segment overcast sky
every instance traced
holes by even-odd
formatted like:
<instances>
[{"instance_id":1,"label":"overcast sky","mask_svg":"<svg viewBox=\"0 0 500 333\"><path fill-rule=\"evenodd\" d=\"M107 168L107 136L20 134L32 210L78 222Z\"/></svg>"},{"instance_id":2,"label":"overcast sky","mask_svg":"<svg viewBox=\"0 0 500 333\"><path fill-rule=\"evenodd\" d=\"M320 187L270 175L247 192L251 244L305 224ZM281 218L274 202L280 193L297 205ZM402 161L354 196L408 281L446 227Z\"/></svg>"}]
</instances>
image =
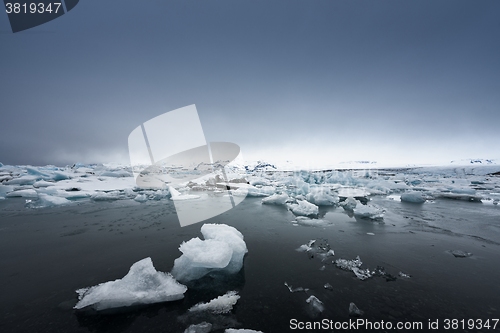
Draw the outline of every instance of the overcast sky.
<instances>
[{"instance_id":1,"label":"overcast sky","mask_svg":"<svg viewBox=\"0 0 500 333\"><path fill-rule=\"evenodd\" d=\"M264 0L81 1L70 13L43 25L13 35L6 14L0 14L0 162L5 164L64 165L76 162L128 162L127 138L133 129L155 116L191 104L196 104L207 141L237 142L247 159L281 159L329 163L356 160L368 160L393 163L440 163L463 158L500 158L500 1L448 1Z\"/></svg>"}]
</instances>

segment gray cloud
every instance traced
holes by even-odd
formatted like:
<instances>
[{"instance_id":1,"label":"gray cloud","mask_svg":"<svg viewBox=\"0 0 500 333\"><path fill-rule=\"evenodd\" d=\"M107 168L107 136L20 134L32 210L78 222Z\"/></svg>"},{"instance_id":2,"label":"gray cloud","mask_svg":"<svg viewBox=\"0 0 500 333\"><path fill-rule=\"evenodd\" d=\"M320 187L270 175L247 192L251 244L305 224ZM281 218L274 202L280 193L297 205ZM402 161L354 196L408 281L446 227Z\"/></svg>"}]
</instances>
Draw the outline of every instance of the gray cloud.
<instances>
[{"instance_id":1,"label":"gray cloud","mask_svg":"<svg viewBox=\"0 0 500 333\"><path fill-rule=\"evenodd\" d=\"M15 34L0 34L2 49L0 67L0 162L12 164L67 164L75 162L127 161L127 136L140 123L163 113L190 104L196 104L208 140L237 142L254 157L259 154L294 159L334 158L340 160L359 158L395 160L404 158L411 162L470 157L499 157L492 142L498 141L500 74L500 56L498 12L500 3L492 1L421 1L417 3L349 1L233 1L205 2L183 1L145 3L151 10L138 10L136 2L122 1L118 9L116 4L85 2L63 17L36 28ZM0 15L0 29L9 30L6 15Z\"/></svg>"}]
</instances>

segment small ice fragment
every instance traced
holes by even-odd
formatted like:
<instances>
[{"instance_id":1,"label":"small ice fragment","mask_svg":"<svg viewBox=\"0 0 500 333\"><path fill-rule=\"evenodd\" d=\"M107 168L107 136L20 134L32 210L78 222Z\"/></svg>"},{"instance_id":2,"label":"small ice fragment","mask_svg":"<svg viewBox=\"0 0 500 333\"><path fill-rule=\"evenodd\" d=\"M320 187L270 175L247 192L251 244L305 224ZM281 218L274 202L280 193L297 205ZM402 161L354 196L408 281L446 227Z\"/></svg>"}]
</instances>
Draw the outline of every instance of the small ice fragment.
<instances>
[{"instance_id":1,"label":"small ice fragment","mask_svg":"<svg viewBox=\"0 0 500 333\"><path fill-rule=\"evenodd\" d=\"M329 290L333 290L333 286L331 284L327 283L324 285L325 290L326 289Z\"/></svg>"},{"instance_id":2,"label":"small ice fragment","mask_svg":"<svg viewBox=\"0 0 500 333\"><path fill-rule=\"evenodd\" d=\"M359 256L357 256L355 260L338 259L335 261L335 265L340 268L344 270L350 271L354 268L360 267L362 264L362 263Z\"/></svg>"},{"instance_id":3,"label":"small ice fragment","mask_svg":"<svg viewBox=\"0 0 500 333\"><path fill-rule=\"evenodd\" d=\"M318 298L313 295L312 295L305 301L310 304L313 309L314 310L318 312L323 312L324 308L323 302L321 302Z\"/></svg>"},{"instance_id":4,"label":"small ice fragment","mask_svg":"<svg viewBox=\"0 0 500 333\"><path fill-rule=\"evenodd\" d=\"M472 255L472 253L467 252L460 250L452 250L451 252L455 257L459 258L463 258L468 257Z\"/></svg>"},{"instance_id":5,"label":"small ice fragment","mask_svg":"<svg viewBox=\"0 0 500 333\"><path fill-rule=\"evenodd\" d=\"M225 333L263 333L262 331L258 331L249 329L234 329L230 328L225 330Z\"/></svg>"},{"instance_id":6,"label":"small ice fragment","mask_svg":"<svg viewBox=\"0 0 500 333\"><path fill-rule=\"evenodd\" d=\"M324 271L326 268L326 266L324 265L318 269L321 271Z\"/></svg>"},{"instance_id":7,"label":"small ice fragment","mask_svg":"<svg viewBox=\"0 0 500 333\"><path fill-rule=\"evenodd\" d=\"M367 235L371 235L374 236L375 234L371 232L368 232Z\"/></svg>"},{"instance_id":8,"label":"small ice fragment","mask_svg":"<svg viewBox=\"0 0 500 333\"><path fill-rule=\"evenodd\" d=\"M349 306L349 315L351 316L358 317L363 315L364 313L364 311L360 310L352 301Z\"/></svg>"},{"instance_id":9,"label":"small ice fragment","mask_svg":"<svg viewBox=\"0 0 500 333\"><path fill-rule=\"evenodd\" d=\"M405 272L400 271L399 274L400 277L405 278L411 278L411 275L409 274L403 273Z\"/></svg>"},{"instance_id":10,"label":"small ice fragment","mask_svg":"<svg viewBox=\"0 0 500 333\"><path fill-rule=\"evenodd\" d=\"M290 292L294 293L295 292L307 291L310 289L301 287L294 288L286 282L283 284L288 288Z\"/></svg>"},{"instance_id":11,"label":"small ice fragment","mask_svg":"<svg viewBox=\"0 0 500 333\"><path fill-rule=\"evenodd\" d=\"M364 270L357 267L353 267L352 271L353 271L358 278L358 279L363 280L365 280L373 276L372 272L368 269L364 269Z\"/></svg>"},{"instance_id":12,"label":"small ice fragment","mask_svg":"<svg viewBox=\"0 0 500 333\"><path fill-rule=\"evenodd\" d=\"M343 270L352 271L360 280L364 280L369 278L372 277L375 272L372 272L368 269L362 269L359 267L363 264L362 263L358 255L355 260L338 259L334 262L337 267L343 269Z\"/></svg>"},{"instance_id":13,"label":"small ice fragment","mask_svg":"<svg viewBox=\"0 0 500 333\"><path fill-rule=\"evenodd\" d=\"M213 299L207 303L199 303L190 308L188 311L192 312L203 311L209 311L215 314L221 314L230 312L240 297L236 291L230 291L225 294L214 299Z\"/></svg>"},{"instance_id":14,"label":"small ice fragment","mask_svg":"<svg viewBox=\"0 0 500 333\"><path fill-rule=\"evenodd\" d=\"M207 333L211 331L212 329L212 324L211 324L207 322L203 322L199 324L194 324L189 326L184 332L185 333Z\"/></svg>"}]
</instances>

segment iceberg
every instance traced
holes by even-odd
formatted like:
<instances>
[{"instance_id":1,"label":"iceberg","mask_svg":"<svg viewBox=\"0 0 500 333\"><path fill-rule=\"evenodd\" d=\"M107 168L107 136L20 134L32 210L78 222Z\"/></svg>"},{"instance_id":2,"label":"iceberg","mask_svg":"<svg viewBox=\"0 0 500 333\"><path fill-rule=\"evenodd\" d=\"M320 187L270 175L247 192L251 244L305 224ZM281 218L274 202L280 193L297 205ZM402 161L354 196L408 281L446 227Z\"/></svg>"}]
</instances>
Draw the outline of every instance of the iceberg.
<instances>
[{"instance_id":1,"label":"iceberg","mask_svg":"<svg viewBox=\"0 0 500 333\"><path fill-rule=\"evenodd\" d=\"M143 203L144 202L148 201L148 196L147 198L146 194L140 194L136 195L134 199L135 201Z\"/></svg>"},{"instance_id":2,"label":"iceberg","mask_svg":"<svg viewBox=\"0 0 500 333\"><path fill-rule=\"evenodd\" d=\"M203 322L199 324L194 324L189 326L184 332L185 333L209 333L212 329L212 324L211 324L207 322Z\"/></svg>"},{"instance_id":3,"label":"iceberg","mask_svg":"<svg viewBox=\"0 0 500 333\"><path fill-rule=\"evenodd\" d=\"M401 194L400 200L403 202L418 203L423 203L427 200L426 199L421 192L412 191L414 192L410 192Z\"/></svg>"},{"instance_id":4,"label":"iceberg","mask_svg":"<svg viewBox=\"0 0 500 333\"><path fill-rule=\"evenodd\" d=\"M326 189L319 187L321 188L311 188L309 193L306 196L306 200L318 206L330 206L339 203L339 197L335 195L332 195L325 190Z\"/></svg>"},{"instance_id":5,"label":"iceberg","mask_svg":"<svg viewBox=\"0 0 500 333\"><path fill-rule=\"evenodd\" d=\"M6 197L11 198L9 197L14 197L33 198L38 198L38 193L33 189L25 189L23 190L17 190L6 194Z\"/></svg>"},{"instance_id":6,"label":"iceberg","mask_svg":"<svg viewBox=\"0 0 500 333\"><path fill-rule=\"evenodd\" d=\"M222 314L230 312L240 297L236 291L230 291L225 294L214 299L213 299L207 303L199 303L190 308L188 311L192 312L203 311L207 311L211 312L215 314Z\"/></svg>"},{"instance_id":7,"label":"iceberg","mask_svg":"<svg viewBox=\"0 0 500 333\"><path fill-rule=\"evenodd\" d=\"M314 216L318 214L319 210L318 206L309 202L305 200L300 200L295 204L288 204L288 208L296 215L303 216Z\"/></svg>"},{"instance_id":8,"label":"iceberg","mask_svg":"<svg viewBox=\"0 0 500 333\"><path fill-rule=\"evenodd\" d=\"M35 200L27 202L27 206L31 208L42 208L56 206L62 205L71 203L66 198L54 196L40 193L37 200Z\"/></svg>"},{"instance_id":9,"label":"iceberg","mask_svg":"<svg viewBox=\"0 0 500 333\"><path fill-rule=\"evenodd\" d=\"M117 200L121 199L121 196L119 191L112 191L110 192L97 192L93 194L92 194L90 198L95 201L106 201Z\"/></svg>"},{"instance_id":10,"label":"iceberg","mask_svg":"<svg viewBox=\"0 0 500 333\"><path fill-rule=\"evenodd\" d=\"M151 258L148 257L137 262L132 265L127 275L121 279L113 281L102 283L93 287L78 289L79 301L74 308L81 309L89 307L98 311L108 309L163 302L179 300L183 298L186 291L187 287L177 282L170 274L157 271L154 267Z\"/></svg>"},{"instance_id":11,"label":"iceberg","mask_svg":"<svg viewBox=\"0 0 500 333\"><path fill-rule=\"evenodd\" d=\"M343 208L345 211L352 212L356 207L359 203L361 205L360 201L357 200L353 197L347 197L344 201L339 204L343 207Z\"/></svg>"},{"instance_id":12,"label":"iceberg","mask_svg":"<svg viewBox=\"0 0 500 333\"><path fill-rule=\"evenodd\" d=\"M284 205L288 200L289 202L290 198L287 193L283 193L281 194L274 194L268 197L262 199L262 203L265 204Z\"/></svg>"},{"instance_id":13,"label":"iceberg","mask_svg":"<svg viewBox=\"0 0 500 333\"><path fill-rule=\"evenodd\" d=\"M174 266L171 273L174 277L180 281L189 281L198 279L212 272L218 271L224 273L233 274L239 272L243 266L243 260L244 256L248 251L242 234L236 228L223 224L204 224L200 230L206 240L202 240L197 237L181 244L179 249L183 254L174 261Z\"/></svg>"},{"instance_id":14,"label":"iceberg","mask_svg":"<svg viewBox=\"0 0 500 333\"><path fill-rule=\"evenodd\" d=\"M356 217L370 219L375 220L379 220L383 219L384 213L384 211L374 206L368 205L358 205L354 208L353 212Z\"/></svg>"}]
</instances>

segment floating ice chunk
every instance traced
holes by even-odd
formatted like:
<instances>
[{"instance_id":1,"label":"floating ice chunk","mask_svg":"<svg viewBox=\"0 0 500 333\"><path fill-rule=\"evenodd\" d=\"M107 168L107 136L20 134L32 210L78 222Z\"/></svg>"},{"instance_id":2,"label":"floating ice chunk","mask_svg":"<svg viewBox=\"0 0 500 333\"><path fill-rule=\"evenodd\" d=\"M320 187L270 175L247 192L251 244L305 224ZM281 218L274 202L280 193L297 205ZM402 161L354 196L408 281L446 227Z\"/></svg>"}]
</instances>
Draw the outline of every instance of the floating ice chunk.
<instances>
[{"instance_id":1,"label":"floating ice chunk","mask_svg":"<svg viewBox=\"0 0 500 333\"><path fill-rule=\"evenodd\" d=\"M198 238L193 238L187 242L183 242L178 249L190 260L193 265L209 268L223 268L228 265L232 257L233 251L231 247L225 242L212 239L207 239L203 241Z\"/></svg>"},{"instance_id":2,"label":"floating ice chunk","mask_svg":"<svg viewBox=\"0 0 500 333\"><path fill-rule=\"evenodd\" d=\"M207 303L199 303L190 308L188 311L192 312L203 311L207 311L211 312L215 314L221 314L230 312L240 297L236 291L230 291L225 294L214 299L213 299Z\"/></svg>"},{"instance_id":3,"label":"floating ice chunk","mask_svg":"<svg viewBox=\"0 0 500 333\"><path fill-rule=\"evenodd\" d=\"M283 284L288 288L291 293L298 292L307 291L310 289L301 287L294 288L286 282Z\"/></svg>"},{"instance_id":4,"label":"floating ice chunk","mask_svg":"<svg viewBox=\"0 0 500 333\"><path fill-rule=\"evenodd\" d=\"M201 232L205 239L212 239L224 242L228 244L232 248L233 252L231 259L229 263L225 269L228 273L235 273L241 270L243 263L243 257L248 251L243 235L235 228L224 224L204 224L201 228Z\"/></svg>"},{"instance_id":5,"label":"floating ice chunk","mask_svg":"<svg viewBox=\"0 0 500 333\"><path fill-rule=\"evenodd\" d=\"M262 203L264 204L268 204L283 205L289 200L290 200L290 198L287 193L284 193L280 194L274 194L268 197L262 199Z\"/></svg>"},{"instance_id":6,"label":"floating ice chunk","mask_svg":"<svg viewBox=\"0 0 500 333\"><path fill-rule=\"evenodd\" d=\"M306 196L306 200L318 206L325 206L337 204L339 202L339 198L338 196L327 193L325 189L320 187L321 188L312 188L310 192Z\"/></svg>"},{"instance_id":7,"label":"floating ice chunk","mask_svg":"<svg viewBox=\"0 0 500 333\"><path fill-rule=\"evenodd\" d=\"M31 208L42 208L56 206L68 204L71 202L65 198L61 197L53 196L45 194L40 193L37 200L31 201L27 203L27 206Z\"/></svg>"},{"instance_id":8,"label":"floating ice chunk","mask_svg":"<svg viewBox=\"0 0 500 333\"><path fill-rule=\"evenodd\" d=\"M400 277L405 278L411 278L411 275L403 272L401 270L398 274Z\"/></svg>"},{"instance_id":9,"label":"floating ice chunk","mask_svg":"<svg viewBox=\"0 0 500 333\"><path fill-rule=\"evenodd\" d=\"M472 253L467 252L460 250L452 250L451 253L452 254L456 257L460 258L464 258L467 257L472 256Z\"/></svg>"},{"instance_id":10,"label":"floating ice chunk","mask_svg":"<svg viewBox=\"0 0 500 333\"><path fill-rule=\"evenodd\" d=\"M198 199L201 197L197 195L183 194L182 194L178 191L172 187L169 187L169 191L171 195L171 200L178 201L189 200Z\"/></svg>"},{"instance_id":11,"label":"floating ice chunk","mask_svg":"<svg viewBox=\"0 0 500 333\"><path fill-rule=\"evenodd\" d=\"M299 248L295 249L300 252L307 252L312 250L313 249L312 247L316 241L317 240L311 240L306 244L301 245Z\"/></svg>"},{"instance_id":12,"label":"floating ice chunk","mask_svg":"<svg viewBox=\"0 0 500 333\"><path fill-rule=\"evenodd\" d=\"M340 202L340 204L343 208L345 210L349 212L351 212L355 209L358 204L361 205L361 204L359 201L352 197L348 197L342 202Z\"/></svg>"},{"instance_id":13,"label":"floating ice chunk","mask_svg":"<svg viewBox=\"0 0 500 333\"><path fill-rule=\"evenodd\" d=\"M313 216L318 214L319 210L318 206L309 202L305 200L301 200L294 204L288 204L288 208L296 215L305 216Z\"/></svg>"},{"instance_id":14,"label":"floating ice chunk","mask_svg":"<svg viewBox=\"0 0 500 333\"><path fill-rule=\"evenodd\" d=\"M352 271L353 271L356 276L361 280L365 280L371 277L372 277L373 273L368 269L362 269L358 267L353 267Z\"/></svg>"},{"instance_id":15,"label":"floating ice chunk","mask_svg":"<svg viewBox=\"0 0 500 333\"><path fill-rule=\"evenodd\" d=\"M199 324L194 324L189 326L184 332L185 333L207 333L211 331L212 329L212 324L211 324L207 322L203 322Z\"/></svg>"},{"instance_id":16,"label":"floating ice chunk","mask_svg":"<svg viewBox=\"0 0 500 333\"><path fill-rule=\"evenodd\" d=\"M319 239L310 241L306 244L302 245L298 248L296 250L300 252L306 252L310 258L316 257L315 256L319 258L323 261L330 257L335 255L334 250L330 246L327 239L319 238Z\"/></svg>"},{"instance_id":17,"label":"floating ice chunk","mask_svg":"<svg viewBox=\"0 0 500 333\"><path fill-rule=\"evenodd\" d=\"M333 286L331 284L327 283L325 285L324 283L324 288L328 290L333 290Z\"/></svg>"},{"instance_id":18,"label":"floating ice chunk","mask_svg":"<svg viewBox=\"0 0 500 333\"><path fill-rule=\"evenodd\" d=\"M262 331L258 331L249 329L234 329L230 328L225 330L225 333L263 333Z\"/></svg>"},{"instance_id":19,"label":"floating ice chunk","mask_svg":"<svg viewBox=\"0 0 500 333\"><path fill-rule=\"evenodd\" d=\"M132 177L132 175L130 172L123 170L118 170L116 171L105 171L100 174L100 176L111 177Z\"/></svg>"},{"instance_id":20,"label":"floating ice chunk","mask_svg":"<svg viewBox=\"0 0 500 333\"><path fill-rule=\"evenodd\" d=\"M189 281L198 279L213 271L220 271L225 273L234 274L241 270L244 256L248 251L242 235L237 229L223 224L205 224L200 228L205 240L203 241L198 238L194 238L187 242L181 244L180 249L183 255L175 260L172 275L181 281Z\"/></svg>"},{"instance_id":21,"label":"floating ice chunk","mask_svg":"<svg viewBox=\"0 0 500 333\"><path fill-rule=\"evenodd\" d=\"M323 219L316 219L303 216L298 216L294 222L301 225L308 226L323 227L327 226L331 226L334 224L333 223L327 220Z\"/></svg>"},{"instance_id":22,"label":"floating ice chunk","mask_svg":"<svg viewBox=\"0 0 500 333\"><path fill-rule=\"evenodd\" d=\"M324 307L323 302L321 302L318 298L313 295L312 295L305 301L310 304L312 308L315 312L322 312L324 311Z\"/></svg>"},{"instance_id":23,"label":"floating ice chunk","mask_svg":"<svg viewBox=\"0 0 500 333\"><path fill-rule=\"evenodd\" d=\"M270 184L269 180L266 179L262 177L257 176L253 176L249 178L249 183L253 186L261 185L262 186L269 186Z\"/></svg>"},{"instance_id":24,"label":"floating ice chunk","mask_svg":"<svg viewBox=\"0 0 500 333\"><path fill-rule=\"evenodd\" d=\"M368 269L361 269L362 261L361 261L359 256L357 256L355 260L338 259L335 261L335 265L339 268L340 268L344 270L355 272L354 273L360 280L364 280L373 276L374 272L370 272L370 270Z\"/></svg>"},{"instance_id":25,"label":"floating ice chunk","mask_svg":"<svg viewBox=\"0 0 500 333\"><path fill-rule=\"evenodd\" d=\"M368 205L358 205L355 207L353 211L354 215L360 218L363 218L375 220L379 220L383 219L384 213L384 211L374 206Z\"/></svg>"},{"instance_id":26,"label":"floating ice chunk","mask_svg":"<svg viewBox=\"0 0 500 333\"><path fill-rule=\"evenodd\" d=\"M480 195L455 193L438 193L437 192L436 197L440 197L442 198L460 200L476 202L481 202L483 198Z\"/></svg>"},{"instance_id":27,"label":"floating ice chunk","mask_svg":"<svg viewBox=\"0 0 500 333\"><path fill-rule=\"evenodd\" d=\"M367 236L368 235L374 236L375 234L371 232L367 232Z\"/></svg>"},{"instance_id":28,"label":"floating ice chunk","mask_svg":"<svg viewBox=\"0 0 500 333\"><path fill-rule=\"evenodd\" d=\"M14 197L33 198L38 198L38 193L33 189L23 189L25 190L21 190L13 191L11 192L6 194L6 197Z\"/></svg>"},{"instance_id":29,"label":"floating ice chunk","mask_svg":"<svg viewBox=\"0 0 500 333\"><path fill-rule=\"evenodd\" d=\"M97 192L91 195L91 200L98 201L104 201L117 200L121 199L121 196L119 191L113 191L109 192Z\"/></svg>"},{"instance_id":30,"label":"floating ice chunk","mask_svg":"<svg viewBox=\"0 0 500 333\"><path fill-rule=\"evenodd\" d=\"M351 316L358 317L363 315L364 313L364 311L360 310L352 301L349 306L349 315Z\"/></svg>"},{"instance_id":31,"label":"floating ice chunk","mask_svg":"<svg viewBox=\"0 0 500 333\"><path fill-rule=\"evenodd\" d=\"M402 194L400 199L401 199L402 202L419 203L423 203L427 200L426 199L421 192L417 192L413 191L415 192L410 192Z\"/></svg>"},{"instance_id":32,"label":"floating ice chunk","mask_svg":"<svg viewBox=\"0 0 500 333\"><path fill-rule=\"evenodd\" d=\"M79 297L79 302L75 305L74 309L81 309L87 307L91 307L97 310L102 310L129 306L134 305L157 303L182 299L187 288L183 285L179 283L168 273L156 271L150 258L148 257L137 262L132 265L127 275L121 279L100 284L89 288L85 288L77 290Z\"/></svg>"},{"instance_id":33,"label":"floating ice chunk","mask_svg":"<svg viewBox=\"0 0 500 333\"><path fill-rule=\"evenodd\" d=\"M148 201L148 198L146 194L138 194L134 199L135 201L140 202L144 202Z\"/></svg>"},{"instance_id":34,"label":"floating ice chunk","mask_svg":"<svg viewBox=\"0 0 500 333\"><path fill-rule=\"evenodd\" d=\"M52 186L56 185L55 184L54 182L50 182L43 180L42 180L35 182L33 185L34 188L42 188Z\"/></svg>"},{"instance_id":35,"label":"floating ice chunk","mask_svg":"<svg viewBox=\"0 0 500 333\"><path fill-rule=\"evenodd\" d=\"M251 197L260 197L269 196L275 193L276 189L272 186L265 186L259 187L249 186L244 188L240 188L231 192L235 195L241 195L245 194Z\"/></svg>"},{"instance_id":36,"label":"floating ice chunk","mask_svg":"<svg viewBox=\"0 0 500 333\"><path fill-rule=\"evenodd\" d=\"M14 190L14 186L4 185L0 185L0 198L5 199L7 194L13 191Z\"/></svg>"}]
</instances>

